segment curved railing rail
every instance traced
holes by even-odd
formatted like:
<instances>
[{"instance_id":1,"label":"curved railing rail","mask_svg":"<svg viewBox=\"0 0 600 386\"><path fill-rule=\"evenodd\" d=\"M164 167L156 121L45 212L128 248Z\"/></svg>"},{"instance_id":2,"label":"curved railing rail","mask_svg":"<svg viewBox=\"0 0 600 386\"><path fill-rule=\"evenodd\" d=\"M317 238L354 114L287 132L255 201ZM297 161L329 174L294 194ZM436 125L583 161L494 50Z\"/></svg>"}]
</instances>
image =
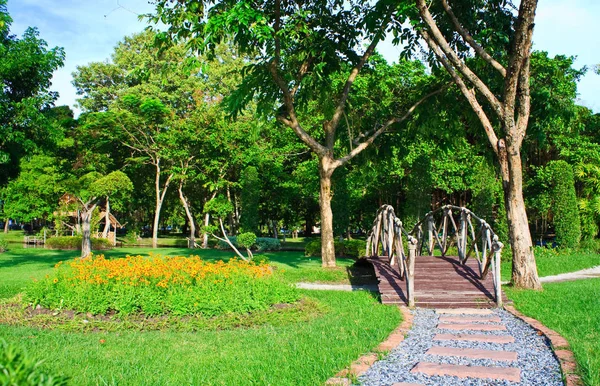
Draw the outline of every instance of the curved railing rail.
<instances>
[{"instance_id":1,"label":"curved railing rail","mask_svg":"<svg viewBox=\"0 0 600 386\"><path fill-rule=\"evenodd\" d=\"M383 205L377 212L372 229L367 239L366 256L374 256L379 255L379 248L381 245L382 251L382 256L389 256L389 264L392 266L397 265L401 279L405 280L407 285L407 297L409 306L414 306L414 269L418 240L406 231L401 220L395 214L393 207L389 205ZM409 254L405 253L403 236L406 240Z\"/></svg>"},{"instance_id":2,"label":"curved railing rail","mask_svg":"<svg viewBox=\"0 0 600 386\"><path fill-rule=\"evenodd\" d=\"M401 220L395 216L393 208L389 205L384 205L378 211L371 232L367 241L367 255L374 256L378 254L380 243L384 256L390 256L390 265L397 264L402 280L406 277L407 285L407 295L409 306L414 306L414 264L417 255L422 255L425 248L428 255L433 255L436 245L441 252L442 256L446 255L451 247L456 247L457 252L460 263L464 264L472 255L478 261L480 279L485 279L491 269L493 273L494 291L495 299L498 306L502 306L500 266L500 259L503 246L489 224L467 208L451 205L447 205L428 213L408 233L404 228ZM408 256L404 253L403 236L407 241L409 252Z\"/></svg>"}]
</instances>

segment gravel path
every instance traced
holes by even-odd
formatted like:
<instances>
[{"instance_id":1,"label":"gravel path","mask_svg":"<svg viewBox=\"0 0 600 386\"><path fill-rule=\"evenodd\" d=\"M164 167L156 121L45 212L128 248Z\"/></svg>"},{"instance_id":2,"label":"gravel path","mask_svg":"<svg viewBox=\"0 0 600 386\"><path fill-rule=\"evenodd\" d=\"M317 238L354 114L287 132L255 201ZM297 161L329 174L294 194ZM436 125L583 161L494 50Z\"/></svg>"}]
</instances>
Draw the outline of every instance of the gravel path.
<instances>
[{"instance_id":1,"label":"gravel path","mask_svg":"<svg viewBox=\"0 0 600 386\"><path fill-rule=\"evenodd\" d=\"M484 324L506 325L507 331L492 331L448 330L438 328L439 314L433 309L418 309L414 312L414 323L408 337L384 359L376 362L364 375L359 378L360 384L367 386L390 386L398 382L406 382L427 385L508 385L557 386L562 385L560 366L545 337L541 336L527 324L502 309L493 310L493 315L500 317L502 323L486 322L476 322ZM437 363L472 366L515 367L520 369L520 382L473 378L460 378L453 376L431 376L421 373L412 373L411 370L420 362ZM425 352L433 346L511 351L517 353L517 362L498 361L486 359L469 359L462 357L429 355ZM459 334L511 335L516 341L506 344L450 340L446 341L432 341L436 334Z\"/></svg>"}]
</instances>

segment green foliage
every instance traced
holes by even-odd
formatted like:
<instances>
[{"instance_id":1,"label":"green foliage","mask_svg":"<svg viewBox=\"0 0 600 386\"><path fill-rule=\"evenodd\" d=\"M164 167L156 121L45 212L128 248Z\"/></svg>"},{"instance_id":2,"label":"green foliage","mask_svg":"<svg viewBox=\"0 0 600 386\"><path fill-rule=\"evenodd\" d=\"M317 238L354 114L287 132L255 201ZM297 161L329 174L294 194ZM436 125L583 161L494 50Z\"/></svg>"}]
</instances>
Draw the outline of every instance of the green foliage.
<instances>
[{"instance_id":1,"label":"green foliage","mask_svg":"<svg viewBox=\"0 0 600 386\"><path fill-rule=\"evenodd\" d=\"M80 250L82 246L82 238L81 234L76 236L63 236L53 237L47 238L46 243L46 247L51 249L68 250ZM92 250L101 250L112 249L113 247L112 243L109 240L101 238L92 238L91 240Z\"/></svg>"},{"instance_id":2,"label":"green foliage","mask_svg":"<svg viewBox=\"0 0 600 386\"><path fill-rule=\"evenodd\" d=\"M577 201L575 192L573 172L571 166L563 160L549 162L547 168L550 179L550 194L552 202L552 211L554 214L554 224L556 235L556 241L558 245L564 248L571 248L576 247L579 243L581 235L579 212L577 205Z\"/></svg>"},{"instance_id":3,"label":"green foliage","mask_svg":"<svg viewBox=\"0 0 600 386\"><path fill-rule=\"evenodd\" d=\"M120 171L114 171L105 176L99 178L91 183L89 188L90 194L96 197L105 197L109 196L114 202L112 205L121 201L124 200L126 195L133 190L133 184L127 175Z\"/></svg>"},{"instance_id":4,"label":"green foliage","mask_svg":"<svg viewBox=\"0 0 600 386\"><path fill-rule=\"evenodd\" d=\"M258 252L277 251L281 249L281 243L279 239L266 237L257 237L254 246ZM227 250L231 248L226 242L219 240L216 246L217 248L223 250ZM238 238L235 236L230 236L229 239L233 245L237 247L241 245L238 244Z\"/></svg>"},{"instance_id":5,"label":"green foliage","mask_svg":"<svg viewBox=\"0 0 600 386\"><path fill-rule=\"evenodd\" d=\"M255 245L257 238L255 234L251 232L244 232L246 233L239 234L236 239L238 245L242 247L250 249L251 248Z\"/></svg>"},{"instance_id":6,"label":"green foliage","mask_svg":"<svg viewBox=\"0 0 600 386\"><path fill-rule=\"evenodd\" d=\"M222 195L218 195L213 199L207 202L204 207L204 211L212 214L221 219L226 218L229 214L233 212L233 205L226 197Z\"/></svg>"},{"instance_id":7,"label":"green foliage","mask_svg":"<svg viewBox=\"0 0 600 386\"><path fill-rule=\"evenodd\" d=\"M58 158L42 155L34 155L34 156L23 158L20 164L21 171L18 177L10 182L6 188L4 194L4 210L6 217L18 219L25 222L30 221L36 218L43 219L47 219L51 218L61 194L64 193L64 185L62 184L64 177L58 164L59 162Z\"/></svg>"},{"instance_id":8,"label":"green foliage","mask_svg":"<svg viewBox=\"0 0 600 386\"><path fill-rule=\"evenodd\" d=\"M365 256L366 250L366 242L362 240L352 239L353 240L336 241L334 242L335 246L336 256L343 257L347 257L360 258ZM313 240L307 243L305 247L305 256L321 256L321 239L317 240Z\"/></svg>"},{"instance_id":9,"label":"green foliage","mask_svg":"<svg viewBox=\"0 0 600 386\"><path fill-rule=\"evenodd\" d=\"M258 174L258 170L253 166L247 166L242 172L240 178L240 185L241 193L240 197L241 205L241 210L240 225L242 230L249 232L258 233L259 229L259 210L261 186L261 182Z\"/></svg>"},{"instance_id":10,"label":"green foliage","mask_svg":"<svg viewBox=\"0 0 600 386\"><path fill-rule=\"evenodd\" d=\"M30 154L40 146L51 147L60 136L60 132L53 126L44 114L44 110L49 109L58 97L56 92L49 91L53 72L63 65L65 54L63 49L58 47L48 49L47 43L39 37L39 31L35 28L27 28L20 39L9 32L12 21L6 9L6 0L1 0L0 6L0 186L5 184L8 177L13 177L18 170L19 159L26 154Z\"/></svg>"},{"instance_id":11,"label":"green foliage","mask_svg":"<svg viewBox=\"0 0 600 386\"><path fill-rule=\"evenodd\" d=\"M8 242L6 240L2 239L0 239L0 253L6 252L8 249Z\"/></svg>"},{"instance_id":12,"label":"green foliage","mask_svg":"<svg viewBox=\"0 0 600 386\"><path fill-rule=\"evenodd\" d=\"M68 378L63 376L56 375L46 372L42 365L43 361L38 361L22 352L13 345L9 345L4 339L0 339L0 384L8 386L16 385L23 386L63 386L68 384Z\"/></svg>"},{"instance_id":13,"label":"green foliage","mask_svg":"<svg viewBox=\"0 0 600 386\"><path fill-rule=\"evenodd\" d=\"M256 310L265 310L274 304L296 302L299 298L298 290L269 273L271 267L232 260L228 262L203 263L199 258L165 257L154 255L148 265L141 256L112 260L108 265L102 256L58 266L52 275L33 284L26 290L28 302L52 309L68 309L102 315L112 310L125 315L139 313L149 316L170 314L179 316L190 315L202 315L208 317L230 313L242 314ZM169 263L176 261L169 269ZM113 268L107 267L111 262Z\"/></svg>"}]
</instances>

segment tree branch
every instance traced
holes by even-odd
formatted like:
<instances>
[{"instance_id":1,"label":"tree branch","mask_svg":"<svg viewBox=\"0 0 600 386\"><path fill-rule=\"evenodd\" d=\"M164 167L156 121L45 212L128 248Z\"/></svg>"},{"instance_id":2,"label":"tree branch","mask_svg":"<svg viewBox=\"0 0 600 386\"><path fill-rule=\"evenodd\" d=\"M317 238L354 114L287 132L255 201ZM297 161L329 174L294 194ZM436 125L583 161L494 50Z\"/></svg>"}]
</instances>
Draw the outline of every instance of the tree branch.
<instances>
[{"instance_id":1,"label":"tree branch","mask_svg":"<svg viewBox=\"0 0 600 386\"><path fill-rule=\"evenodd\" d=\"M488 63L499 72L504 77L506 77L506 69L489 54L482 46L477 43L468 31L461 24L449 5L447 0L441 0L444 9L450 18L456 30L462 37L473 49L480 57Z\"/></svg>"},{"instance_id":2,"label":"tree branch","mask_svg":"<svg viewBox=\"0 0 600 386\"><path fill-rule=\"evenodd\" d=\"M389 120L378 129L366 140L353 149L345 156L335 160L333 163L332 167L336 168L345 164L365 149L374 142L376 138L386 131L392 124L403 122L411 116L419 105L421 105L424 101L433 96L442 92L447 86L445 86L426 95L412 105L402 117L396 117Z\"/></svg>"},{"instance_id":3,"label":"tree branch","mask_svg":"<svg viewBox=\"0 0 600 386\"><path fill-rule=\"evenodd\" d=\"M328 123L329 129L335 132L344 111L346 102L351 88L358 74L364 66L367 61L373 53L377 45L381 39L382 34L378 33L374 38L360 59L358 63L351 71L347 79L343 89L335 111L330 122ZM381 29L384 30L387 24L388 16Z\"/></svg>"},{"instance_id":4,"label":"tree branch","mask_svg":"<svg viewBox=\"0 0 600 386\"><path fill-rule=\"evenodd\" d=\"M424 0L415 0L421 16L427 25L431 34L430 39L435 42L453 66L486 98L499 117L503 117L504 113L504 106L479 77L462 61L451 47L443 35L429 11L427 6Z\"/></svg>"},{"instance_id":5,"label":"tree branch","mask_svg":"<svg viewBox=\"0 0 600 386\"><path fill-rule=\"evenodd\" d=\"M467 87L463 80L450 63L437 44L424 29L420 33L434 53L438 59L446 69L456 83L463 95L464 95L482 124L490 143L495 153L498 154L498 138L489 119L481 106L477 100L474 92Z\"/></svg>"},{"instance_id":6,"label":"tree branch","mask_svg":"<svg viewBox=\"0 0 600 386\"><path fill-rule=\"evenodd\" d=\"M248 261L248 259L244 257L228 238L226 232L224 228L223 222L221 218L219 218L220 227L223 234L224 238L221 238L211 233L212 236L220 240L225 242L234 250L237 255L245 261Z\"/></svg>"},{"instance_id":7,"label":"tree branch","mask_svg":"<svg viewBox=\"0 0 600 386\"><path fill-rule=\"evenodd\" d=\"M537 5L537 0L522 0L520 5L518 18L512 46L512 53L508 67L505 81L504 94L505 114L507 118L512 118L514 123L514 115L517 90L522 69L525 64L525 59L530 56L532 38L533 34L533 22Z\"/></svg>"}]
</instances>

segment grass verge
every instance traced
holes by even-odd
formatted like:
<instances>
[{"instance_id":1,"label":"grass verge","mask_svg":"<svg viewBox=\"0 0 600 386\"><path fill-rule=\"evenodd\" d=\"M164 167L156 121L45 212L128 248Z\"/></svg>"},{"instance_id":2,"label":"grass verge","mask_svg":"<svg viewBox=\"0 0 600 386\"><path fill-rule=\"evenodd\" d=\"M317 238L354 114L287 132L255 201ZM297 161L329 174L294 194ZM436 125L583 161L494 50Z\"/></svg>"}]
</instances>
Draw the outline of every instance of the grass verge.
<instances>
[{"instance_id":1,"label":"grass verge","mask_svg":"<svg viewBox=\"0 0 600 386\"><path fill-rule=\"evenodd\" d=\"M310 320L301 320L285 324L268 324L256 327L227 330L203 330L195 332L153 331L129 331L84 333L16 326L0 325L0 334L9 342L18 342L28 353L46 361L45 365L48 369L72 377L72 384L83 385L108 384L137 385L201 384L206 385L319 385L363 354L374 348L397 326L401 319L400 311L395 307L380 305L372 295L366 292L339 292L311 291L302 293L322 305L323 314Z\"/></svg>"},{"instance_id":2,"label":"grass verge","mask_svg":"<svg viewBox=\"0 0 600 386\"><path fill-rule=\"evenodd\" d=\"M540 277L548 276L577 271L580 270L600 266L600 254L588 251L568 250L561 251L544 248L535 248L534 252L536 257L536 262L538 273ZM502 271L501 273L502 279L507 281L511 279L512 265L512 261L504 261L501 267Z\"/></svg>"},{"instance_id":3,"label":"grass verge","mask_svg":"<svg viewBox=\"0 0 600 386\"><path fill-rule=\"evenodd\" d=\"M588 279L577 281L545 284L543 291L516 290L509 287L504 288L508 297L513 300L517 309L523 313L538 320L548 327L560 333L569 342L578 362L580 373L586 385L591 386L600 386L600 279Z\"/></svg>"}]
</instances>

